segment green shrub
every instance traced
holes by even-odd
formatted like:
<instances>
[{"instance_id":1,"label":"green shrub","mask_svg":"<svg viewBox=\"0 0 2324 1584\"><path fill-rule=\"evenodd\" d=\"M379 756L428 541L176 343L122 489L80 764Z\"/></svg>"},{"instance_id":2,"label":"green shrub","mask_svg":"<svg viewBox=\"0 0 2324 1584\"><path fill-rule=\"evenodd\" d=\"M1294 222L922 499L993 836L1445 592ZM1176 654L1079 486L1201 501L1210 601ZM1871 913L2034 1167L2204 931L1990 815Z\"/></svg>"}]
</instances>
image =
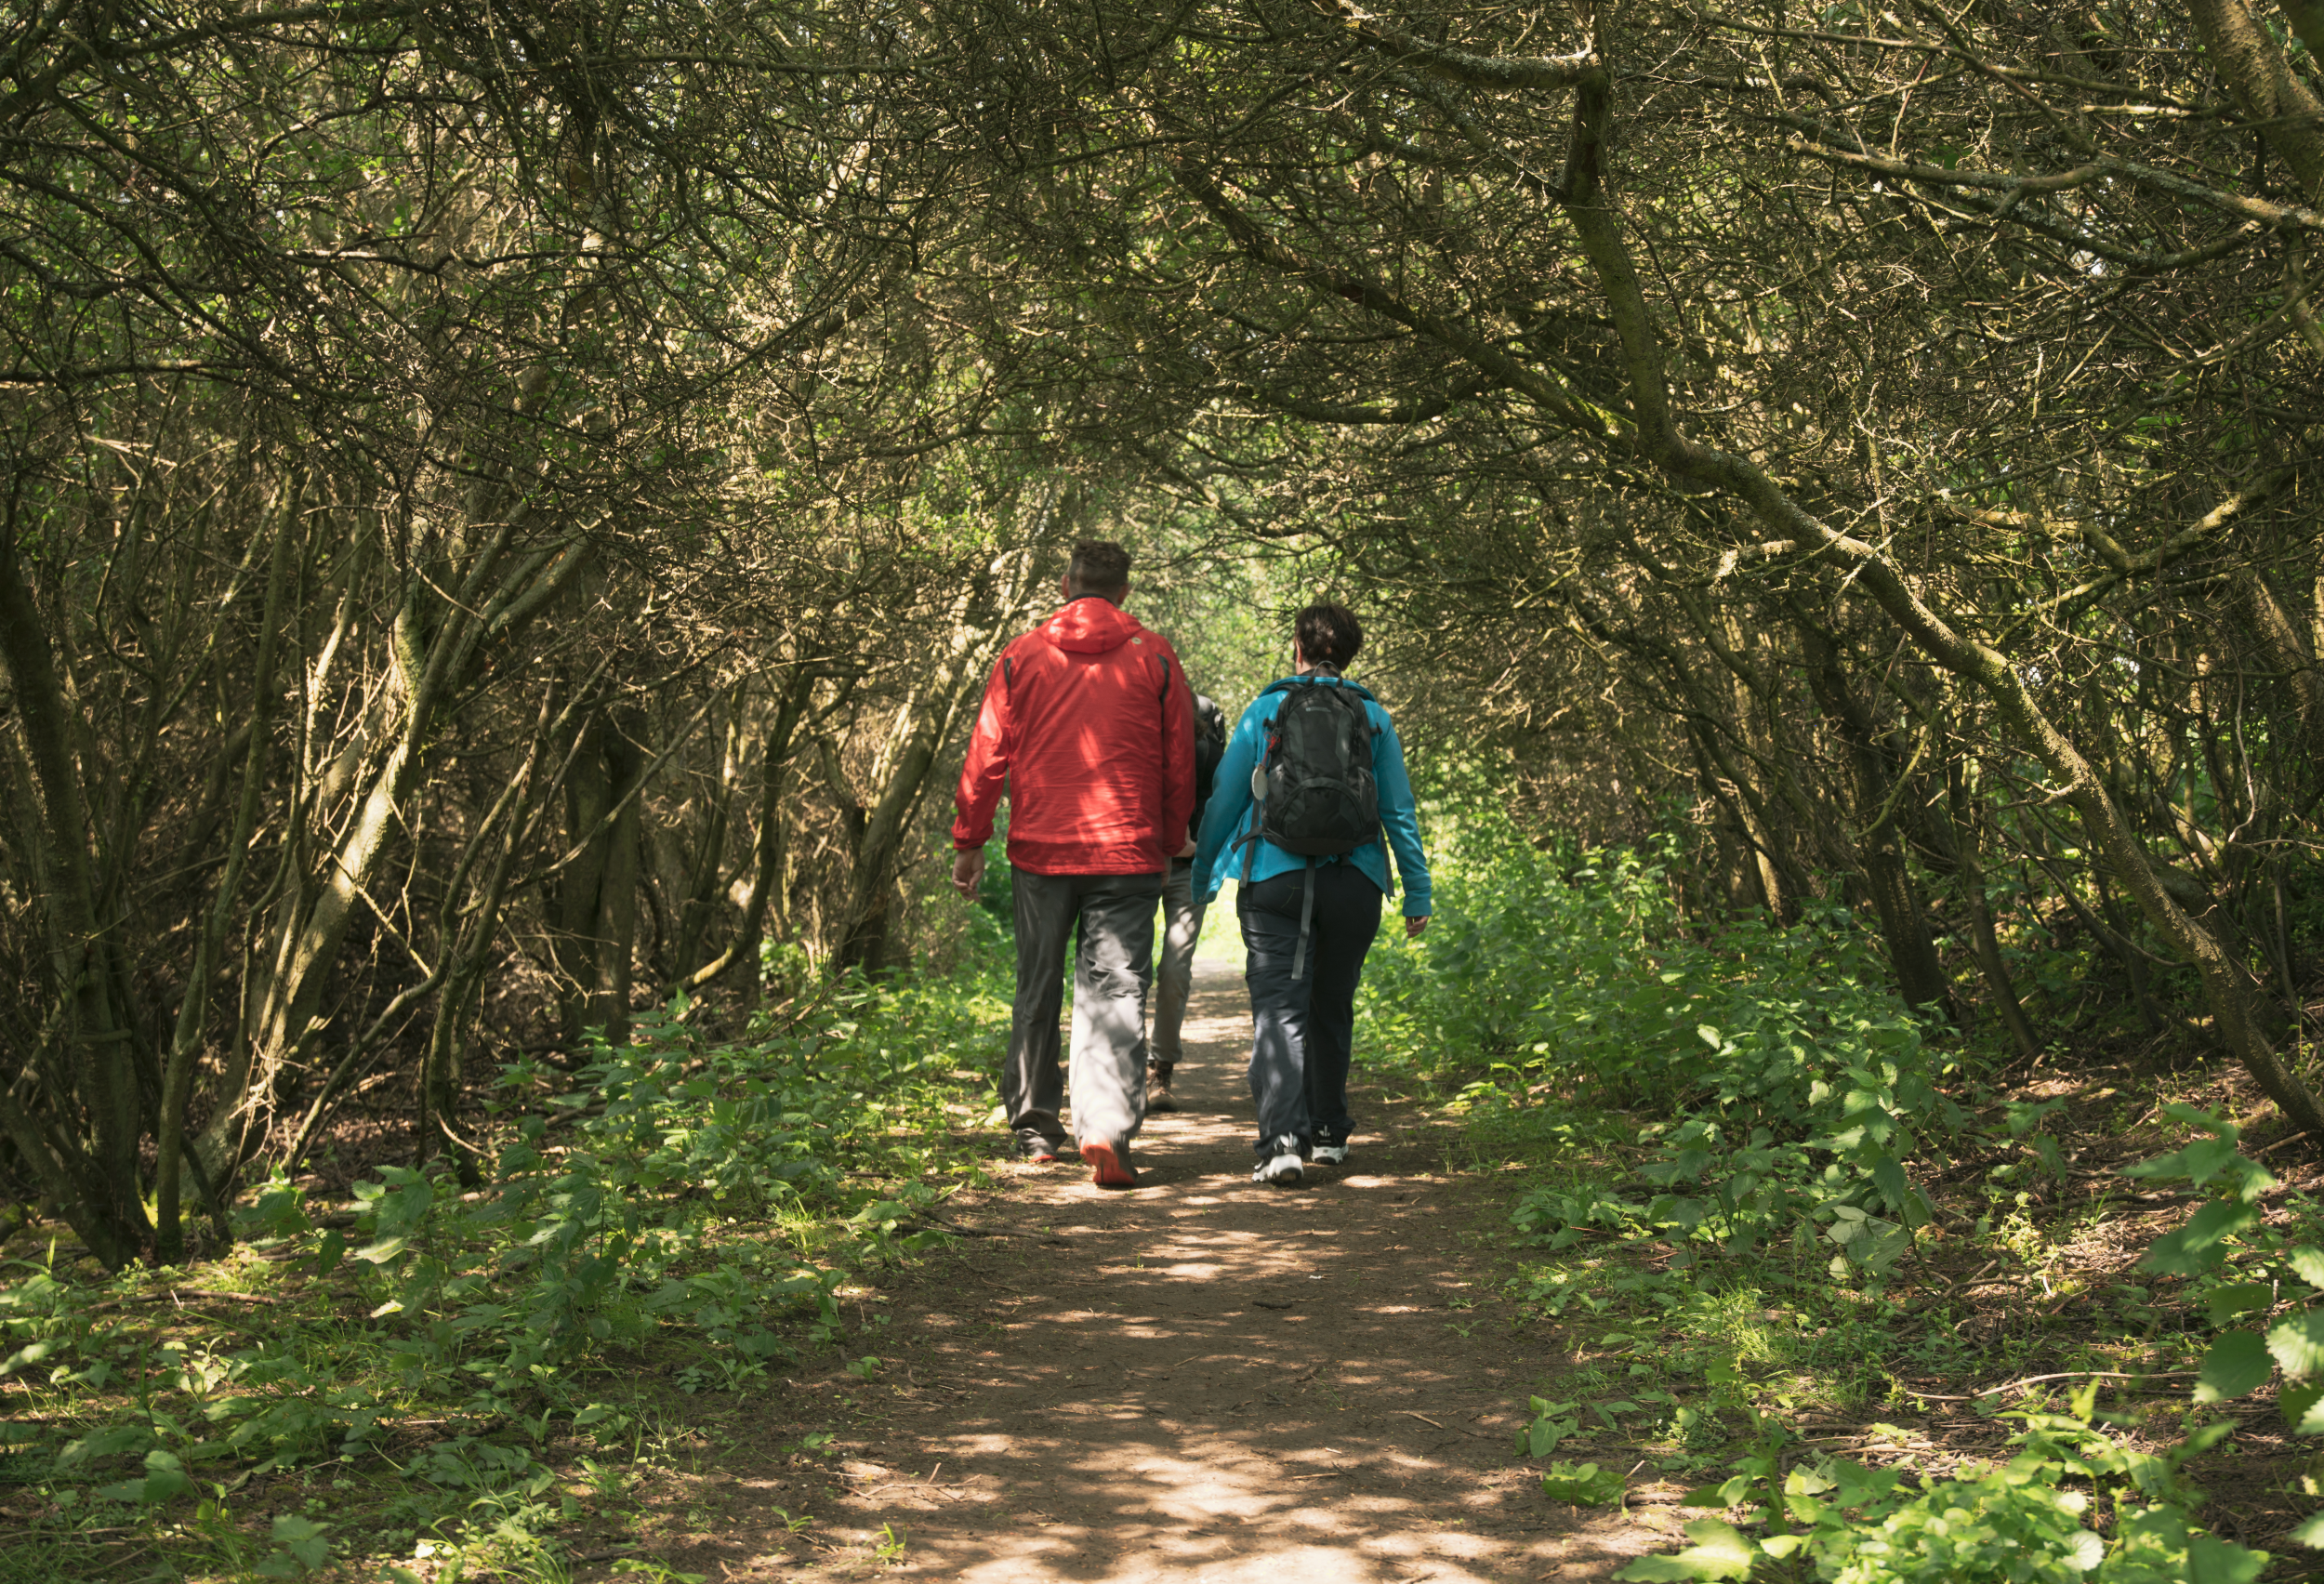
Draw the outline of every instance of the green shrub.
<instances>
[{"instance_id":1,"label":"green shrub","mask_svg":"<svg viewBox=\"0 0 2324 1584\"><path fill-rule=\"evenodd\" d=\"M1921 1023L1894 997L1873 942L1842 909L1825 908L1788 930L1751 916L1697 930L1681 917L1661 853L1532 847L1498 810L1466 809L1436 820L1438 917L1414 951L1377 953L1365 983L1366 1051L1429 1050L1429 1076L1467 1084L1469 1103L1488 1112L1572 1101L1646 1114L1637 1136L1655 1150L1637 1175L1651 1194L1541 1190L1516 1209L1520 1228L1560 1247L1595 1229L1667 1229L1742 1247L1781 1234L1828 1244L1836 1271L1883 1272L1907 1251L1929 1210L1903 1167L1928 1129L1950 1132L1968 1118L1936 1086L1948 1060L1926 1043Z\"/></svg>"},{"instance_id":2,"label":"green shrub","mask_svg":"<svg viewBox=\"0 0 2324 1584\"><path fill-rule=\"evenodd\" d=\"M576 1373L610 1347L676 1333L692 1344L680 1389L746 1389L773 1363L845 1334L832 1291L851 1268L922 1248L943 1234L910 1223L941 1192L932 1175L962 1158L949 1136L983 1122L1007 1009L1005 980L990 953L960 975L844 983L794 1021L738 1042L707 1041L672 1015L640 1019L633 1044L597 1047L573 1087L549 1093L544 1070L523 1063L505 1070L493 1110L503 1123L482 1191L467 1193L446 1162L424 1171L390 1166L353 1188L356 1215L318 1215L288 1179L265 1182L237 1212L246 1246L351 1298L360 1322L289 1323L204 1348L164 1342L119 1300L141 1278L134 1274L81 1286L38 1269L0 1291L0 1377L33 1382L73 1429L16 1455L46 1458L58 1488L149 1507L222 1486L228 1468L257 1472L372 1450L400 1420L527 1428L537 1442L553 1418L604 1418L578 1393ZM536 1468L528 1453L454 1430L418 1469L437 1485ZM127 1379L139 1383L134 1405L118 1400Z\"/></svg>"}]
</instances>

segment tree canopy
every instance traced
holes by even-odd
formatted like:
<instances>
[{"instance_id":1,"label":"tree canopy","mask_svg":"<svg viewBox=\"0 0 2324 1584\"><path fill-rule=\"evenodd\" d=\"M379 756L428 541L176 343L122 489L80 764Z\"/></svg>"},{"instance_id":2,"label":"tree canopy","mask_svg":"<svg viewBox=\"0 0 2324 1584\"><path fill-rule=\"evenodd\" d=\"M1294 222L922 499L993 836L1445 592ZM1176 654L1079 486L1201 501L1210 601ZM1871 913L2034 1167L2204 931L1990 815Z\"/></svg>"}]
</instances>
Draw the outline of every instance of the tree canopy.
<instances>
[{"instance_id":1,"label":"tree canopy","mask_svg":"<svg viewBox=\"0 0 2324 1584\"><path fill-rule=\"evenodd\" d=\"M2322 329L2307 297L2324 161L2305 4L1545 7L1194 0L1181 6L356 4L56 6L27 17L0 66L0 373L9 466L0 592L7 721L0 835L7 1167L112 1264L178 1248L182 1205L210 1218L259 1165L297 1158L375 1074L409 1086L421 1155L463 1151L462 1089L482 1050L564 1050L674 997L708 1017L947 946L926 862L966 718L997 647L1037 616L1075 537L1134 540L1157 623L1238 687L1262 680L1268 609L1328 587L1368 611L1389 687L1439 770L1604 841L1676 832L1691 916L1843 906L1872 921L1907 1001L2033 1055L2077 1014L2023 984L2013 941L2075 938L2147 1027L2226 1050L2302 1128L2324 1129L2297 1057L2323 957L2324 628L2311 438Z\"/></svg>"}]
</instances>

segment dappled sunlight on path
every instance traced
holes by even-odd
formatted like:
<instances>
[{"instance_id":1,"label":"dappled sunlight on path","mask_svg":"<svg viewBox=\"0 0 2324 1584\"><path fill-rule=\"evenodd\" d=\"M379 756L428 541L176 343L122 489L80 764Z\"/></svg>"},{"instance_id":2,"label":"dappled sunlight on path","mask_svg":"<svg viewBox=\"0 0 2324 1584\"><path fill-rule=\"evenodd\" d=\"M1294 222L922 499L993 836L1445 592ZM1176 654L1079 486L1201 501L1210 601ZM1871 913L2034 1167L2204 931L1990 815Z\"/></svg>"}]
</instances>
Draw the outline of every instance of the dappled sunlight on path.
<instances>
[{"instance_id":1,"label":"dappled sunlight on path","mask_svg":"<svg viewBox=\"0 0 2324 1584\"><path fill-rule=\"evenodd\" d=\"M850 1349L882 1360L869 1385L826 1355L785 1384L756 1470L746 1453L722 1462L731 1522L687 1537L670 1563L714 1578L865 1575L972 1580L1239 1581L1312 1577L1352 1583L1604 1577L1677 1528L1668 1510L1587 1513L1548 1500L1508 1448L1528 1391L1558 1363L1484 1313L1492 1278L1486 1252L1467 1247L1479 1197L1442 1169L1458 1132L1361 1098L1356 1157L1289 1192L1252 1184L1243 1072L1248 1023L1235 965L1201 963L1178 1089L1183 1113L1152 1119L1135 1155L1142 1186L1132 1194L1097 1190L1078 1165L1008 1168L1007 1192L953 1201L946 1216L975 1234L850 1303L888 1322ZM841 1456L826 1470L772 1455L820 1423L838 1430ZM833 1485L810 1503L818 1525L796 1540L766 1511L801 1511L801 1485Z\"/></svg>"}]
</instances>

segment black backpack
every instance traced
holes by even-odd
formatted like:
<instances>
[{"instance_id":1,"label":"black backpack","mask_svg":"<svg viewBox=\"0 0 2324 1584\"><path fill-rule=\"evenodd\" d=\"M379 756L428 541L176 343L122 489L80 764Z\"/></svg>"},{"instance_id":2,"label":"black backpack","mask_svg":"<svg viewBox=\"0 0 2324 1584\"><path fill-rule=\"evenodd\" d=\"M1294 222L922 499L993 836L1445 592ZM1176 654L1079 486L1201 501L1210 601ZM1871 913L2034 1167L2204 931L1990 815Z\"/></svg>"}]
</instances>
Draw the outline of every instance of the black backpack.
<instances>
[{"instance_id":1,"label":"black backpack","mask_svg":"<svg viewBox=\"0 0 2324 1584\"><path fill-rule=\"evenodd\" d=\"M1263 759L1252 774L1252 795L1258 806L1253 830L1245 836L1244 884L1249 884L1258 839L1263 838L1288 851L1310 859L1304 878L1300 939L1292 972L1302 978L1312 930L1314 858L1348 854L1380 838L1378 793L1371 767L1374 733L1365 693L1353 687L1303 680L1291 685L1269 727Z\"/></svg>"},{"instance_id":2,"label":"black backpack","mask_svg":"<svg viewBox=\"0 0 2324 1584\"><path fill-rule=\"evenodd\" d=\"M1312 857L1347 854L1379 838L1379 802L1372 770L1373 729L1364 693L1351 687L1302 680L1289 689L1268 730L1264 758L1252 789L1261 808L1256 834L1291 853Z\"/></svg>"},{"instance_id":3,"label":"black backpack","mask_svg":"<svg viewBox=\"0 0 2324 1584\"><path fill-rule=\"evenodd\" d=\"M1190 821L1190 836L1199 824L1204 809L1213 790L1217 767L1222 759L1230 733L1221 708L1208 697L1195 693L1193 708L1195 765L1195 799L1194 813Z\"/></svg>"}]
</instances>

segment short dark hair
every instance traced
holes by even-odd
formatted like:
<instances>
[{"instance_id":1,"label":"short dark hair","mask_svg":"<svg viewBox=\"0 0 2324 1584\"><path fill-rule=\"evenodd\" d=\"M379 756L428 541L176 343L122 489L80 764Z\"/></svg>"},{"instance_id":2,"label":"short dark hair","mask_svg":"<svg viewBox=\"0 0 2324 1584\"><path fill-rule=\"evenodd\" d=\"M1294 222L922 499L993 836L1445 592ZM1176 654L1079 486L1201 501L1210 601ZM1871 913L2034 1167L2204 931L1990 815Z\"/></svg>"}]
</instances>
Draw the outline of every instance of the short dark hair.
<instances>
[{"instance_id":1,"label":"short dark hair","mask_svg":"<svg viewBox=\"0 0 2324 1584\"><path fill-rule=\"evenodd\" d=\"M1309 665L1327 665L1339 670L1353 663L1362 647L1363 636L1359 622L1352 611L1335 602L1318 601L1300 611L1295 622L1295 636L1301 657Z\"/></svg>"},{"instance_id":2,"label":"short dark hair","mask_svg":"<svg viewBox=\"0 0 2324 1584\"><path fill-rule=\"evenodd\" d=\"M1066 575L1076 594L1113 593L1120 590L1128 585L1130 558L1129 551L1117 543L1109 541L1083 541L1075 546Z\"/></svg>"}]
</instances>

